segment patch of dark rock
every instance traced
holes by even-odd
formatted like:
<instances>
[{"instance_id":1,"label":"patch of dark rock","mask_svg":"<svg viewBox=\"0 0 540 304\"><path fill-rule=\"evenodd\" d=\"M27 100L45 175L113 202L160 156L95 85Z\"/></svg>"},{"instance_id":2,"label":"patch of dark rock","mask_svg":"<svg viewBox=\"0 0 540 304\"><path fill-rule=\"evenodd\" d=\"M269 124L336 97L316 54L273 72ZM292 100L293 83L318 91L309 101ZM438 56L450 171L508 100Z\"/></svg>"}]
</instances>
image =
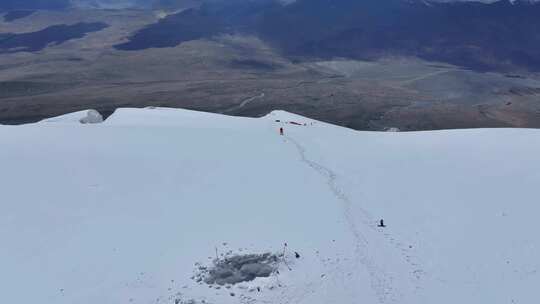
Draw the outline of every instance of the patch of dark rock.
<instances>
[{"instance_id":1,"label":"patch of dark rock","mask_svg":"<svg viewBox=\"0 0 540 304\"><path fill-rule=\"evenodd\" d=\"M39 31L19 34L11 33L0 34L0 54L5 53L28 52L34 52L42 50L50 45L57 45L73 39L83 38L88 33L100 31L108 27L108 25L102 22L88 23L83 22L71 25L57 25L51 26Z\"/></svg>"},{"instance_id":2,"label":"patch of dark rock","mask_svg":"<svg viewBox=\"0 0 540 304\"><path fill-rule=\"evenodd\" d=\"M172 14L142 29L129 38L128 42L114 46L118 50L138 50L152 48L174 47L188 41L211 38L220 34L233 33L254 33L255 31L253 23L258 15L274 8L281 7L280 4L274 1L205 1L200 7L188 9L176 14Z\"/></svg>"},{"instance_id":3,"label":"patch of dark rock","mask_svg":"<svg viewBox=\"0 0 540 304\"><path fill-rule=\"evenodd\" d=\"M205 282L205 283L210 285L215 284L219 285L234 284L251 281L259 277L268 277L277 270L280 259L277 255L269 253L264 253L262 254L255 254L235 255L223 258L224 259L214 260L213 266L208 268L200 266L198 270L200 272L196 280Z\"/></svg>"},{"instance_id":4,"label":"patch of dark rock","mask_svg":"<svg viewBox=\"0 0 540 304\"><path fill-rule=\"evenodd\" d=\"M33 14L36 11L30 10L13 10L15 11L10 11L5 14L3 18L5 22L10 22L27 17Z\"/></svg>"},{"instance_id":5,"label":"patch of dark rock","mask_svg":"<svg viewBox=\"0 0 540 304\"><path fill-rule=\"evenodd\" d=\"M232 60L230 64L231 68L246 69L250 69L262 71L271 71L275 70L280 67L279 66L272 63L269 63L262 61L250 59L240 60L236 59L238 60Z\"/></svg>"},{"instance_id":6,"label":"patch of dark rock","mask_svg":"<svg viewBox=\"0 0 540 304\"><path fill-rule=\"evenodd\" d=\"M189 9L177 14L173 14L167 17L162 19L157 23L148 26L139 31L129 38L129 41L115 46L116 49L128 51L139 50L150 48L156 48L173 47L185 42L205 38L209 38L223 31L223 25L220 20L204 11L192 9Z\"/></svg>"}]
</instances>

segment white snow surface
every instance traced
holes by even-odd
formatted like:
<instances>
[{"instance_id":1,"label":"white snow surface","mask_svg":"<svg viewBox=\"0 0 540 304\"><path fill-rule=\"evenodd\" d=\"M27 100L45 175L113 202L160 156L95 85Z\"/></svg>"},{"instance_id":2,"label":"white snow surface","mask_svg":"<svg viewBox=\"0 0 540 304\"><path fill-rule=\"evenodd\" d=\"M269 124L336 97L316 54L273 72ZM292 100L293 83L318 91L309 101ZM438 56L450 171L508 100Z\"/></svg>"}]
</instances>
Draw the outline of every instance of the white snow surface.
<instances>
[{"instance_id":1,"label":"white snow surface","mask_svg":"<svg viewBox=\"0 0 540 304\"><path fill-rule=\"evenodd\" d=\"M42 120L40 123L71 123L92 124L99 123L103 122L103 118L101 114L95 110L91 109L89 110L85 110L67 114Z\"/></svg>"},{"instance_id":2,"label":"white snow surface","mask_svg":"<svg viewBox=\"0 0 540 304\"><path fill-rule=\"evenodd\" d=\"M157 108L153 109L119 109L102 124L82 125L77 120L14 126L0 126L0 186L0 303L110 304L123 303L302 303L309 304L330 303L353 304L361 303L437 304L474 303L538 303L540 280L539 194L540 176L540 130L520 129L485 129L404 133L358 132L277 110L262 118L242 118L190 111ZM216 254L282 252L285 242L288 265L280 264L279 274L226 288L210 288L191 279L197 264L210 265ZM376 227L380 218L385 219L386 228ZM279 136L278 128L283 127L286 135Z\"/></svg>"}]
</instances>

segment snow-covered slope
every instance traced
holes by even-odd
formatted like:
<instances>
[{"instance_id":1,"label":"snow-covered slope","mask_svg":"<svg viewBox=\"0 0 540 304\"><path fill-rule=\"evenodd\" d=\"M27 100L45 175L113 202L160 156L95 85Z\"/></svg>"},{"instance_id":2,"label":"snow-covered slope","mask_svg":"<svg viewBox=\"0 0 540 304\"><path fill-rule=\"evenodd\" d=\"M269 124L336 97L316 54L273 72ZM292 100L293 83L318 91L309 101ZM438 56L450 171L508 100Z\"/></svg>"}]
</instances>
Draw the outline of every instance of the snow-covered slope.
<instances>
[{"instance_id":1,"label":"snow-covered slope","mask_svg":"<svg viewBox=\"0 0 540 304\"><path fill-rule=\"evenodd\" d=\"M88 124L99 123L103 122L103 117L98 111L94 110L85 110L63 115L42 120L40 123L66 123L70 124L77 123Z\"/></svg>"},{"instance_id":2,"label":"snow-covered slope","mask_svg":"<svg viewBox=\"0 0 540 304\"><path fill-rule=\"evenodd\" d=\"M19 126L0 126L0 186L0 282L2 303L222 303L414 303L537 303L540 283L540 252L538 190L540 182L540 131L523 129L471 130L405 133L378 133L353 131L279 111L258 119L231 117L183 110L161 109L120 109L102 124L82 125L77 119ZM272 276L232 286L208 286L191 278L199 265L210 265L216 254L284 252L287 259ZM376 227L380 218L385 219L386 228ZM277 132L283 126L285 137Z\"/></svg>"}]
</instances>

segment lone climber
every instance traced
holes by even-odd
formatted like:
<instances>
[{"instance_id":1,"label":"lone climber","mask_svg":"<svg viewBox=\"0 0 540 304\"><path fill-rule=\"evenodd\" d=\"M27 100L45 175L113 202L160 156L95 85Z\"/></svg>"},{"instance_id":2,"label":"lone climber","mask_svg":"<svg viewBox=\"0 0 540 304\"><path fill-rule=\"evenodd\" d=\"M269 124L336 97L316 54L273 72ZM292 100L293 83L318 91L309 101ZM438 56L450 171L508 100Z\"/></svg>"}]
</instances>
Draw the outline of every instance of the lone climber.
<instances>
[{"instance_id":1,"label":"lone climber","mask_svg":"<svg viewBox=\"0 0 540 304\"><path fill-rule=\"evenodd\" d=\"M378 227L382 227L383 228L387 226L384 224L384 220L382 218L379 223Z\"/></svg>"},{"instance_id":2,"label":"lone climber","mask_svg":"<svg viewBox=\"0 0 540 304\"><path fill-rule=\"evenodd\" d=\"M284 133L283 127L280 127L279 131L280 135L282 135L283 137Z\"/></svg>"}]
</instances>

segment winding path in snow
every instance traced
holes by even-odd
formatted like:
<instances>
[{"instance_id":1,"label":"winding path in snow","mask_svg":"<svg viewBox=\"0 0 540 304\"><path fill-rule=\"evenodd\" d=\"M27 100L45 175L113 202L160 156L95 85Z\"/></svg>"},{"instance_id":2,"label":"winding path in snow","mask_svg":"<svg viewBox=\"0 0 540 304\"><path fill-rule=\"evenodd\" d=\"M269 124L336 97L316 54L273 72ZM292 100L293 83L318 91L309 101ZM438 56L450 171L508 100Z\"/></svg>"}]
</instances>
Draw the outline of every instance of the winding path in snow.
<instances>
[{"instance_id":1,"label":"winding path in snow","mask_svg":"<svg viewBox=\"0 0 540 304\"><path fill-rule=\"evenodd\" d=\"M237 110L242 108L251 102L257 99L263 98L265 97L265 93L261 93L261 94L254 96L248 98L243 100L240 104L234 106L223 111L222 113L229 113Z\"/></svg>"},{"instance_id":2,"label":"winding path in snow","mask_svg":"<svg viewBox=\"0 0 540 304\"><path fill-rule=\"evenodd\" d=\"M369 233L369 238L384 238L385 243L391 245L399 250L405 261L412 268L418 268L418 264L412 261L411 257L401 243L396 241L390 234L386 233L382 235L374 226L375 221L371 215L366 210L359 207L357 209L361 212L360 221L353 215L352 208L352 202L346 194L337 183L337 174L331 169L307 157L305 147L292 137L286 136L287 139L294 144L299 153L301 161L317 172L321 176L325 178L328 187L335 197L343 204L344 216L355 241L355 252L356 260L355 267L362 267L367 270L371 278L371 285L378 298L379 304L392 303L398 303L402 296L401 292L394 287L394 278L379 267L374 257L370 252L370 242L364 233ZM400 278L404 280L412 280L417 282L421 278L417 275L423 271L417 269L411 272L411 276L406 278ZM358 221L362 225L362 229L358 226ZM422 289L417 284L416 290Z\"/></svg>"}]
</instances>

